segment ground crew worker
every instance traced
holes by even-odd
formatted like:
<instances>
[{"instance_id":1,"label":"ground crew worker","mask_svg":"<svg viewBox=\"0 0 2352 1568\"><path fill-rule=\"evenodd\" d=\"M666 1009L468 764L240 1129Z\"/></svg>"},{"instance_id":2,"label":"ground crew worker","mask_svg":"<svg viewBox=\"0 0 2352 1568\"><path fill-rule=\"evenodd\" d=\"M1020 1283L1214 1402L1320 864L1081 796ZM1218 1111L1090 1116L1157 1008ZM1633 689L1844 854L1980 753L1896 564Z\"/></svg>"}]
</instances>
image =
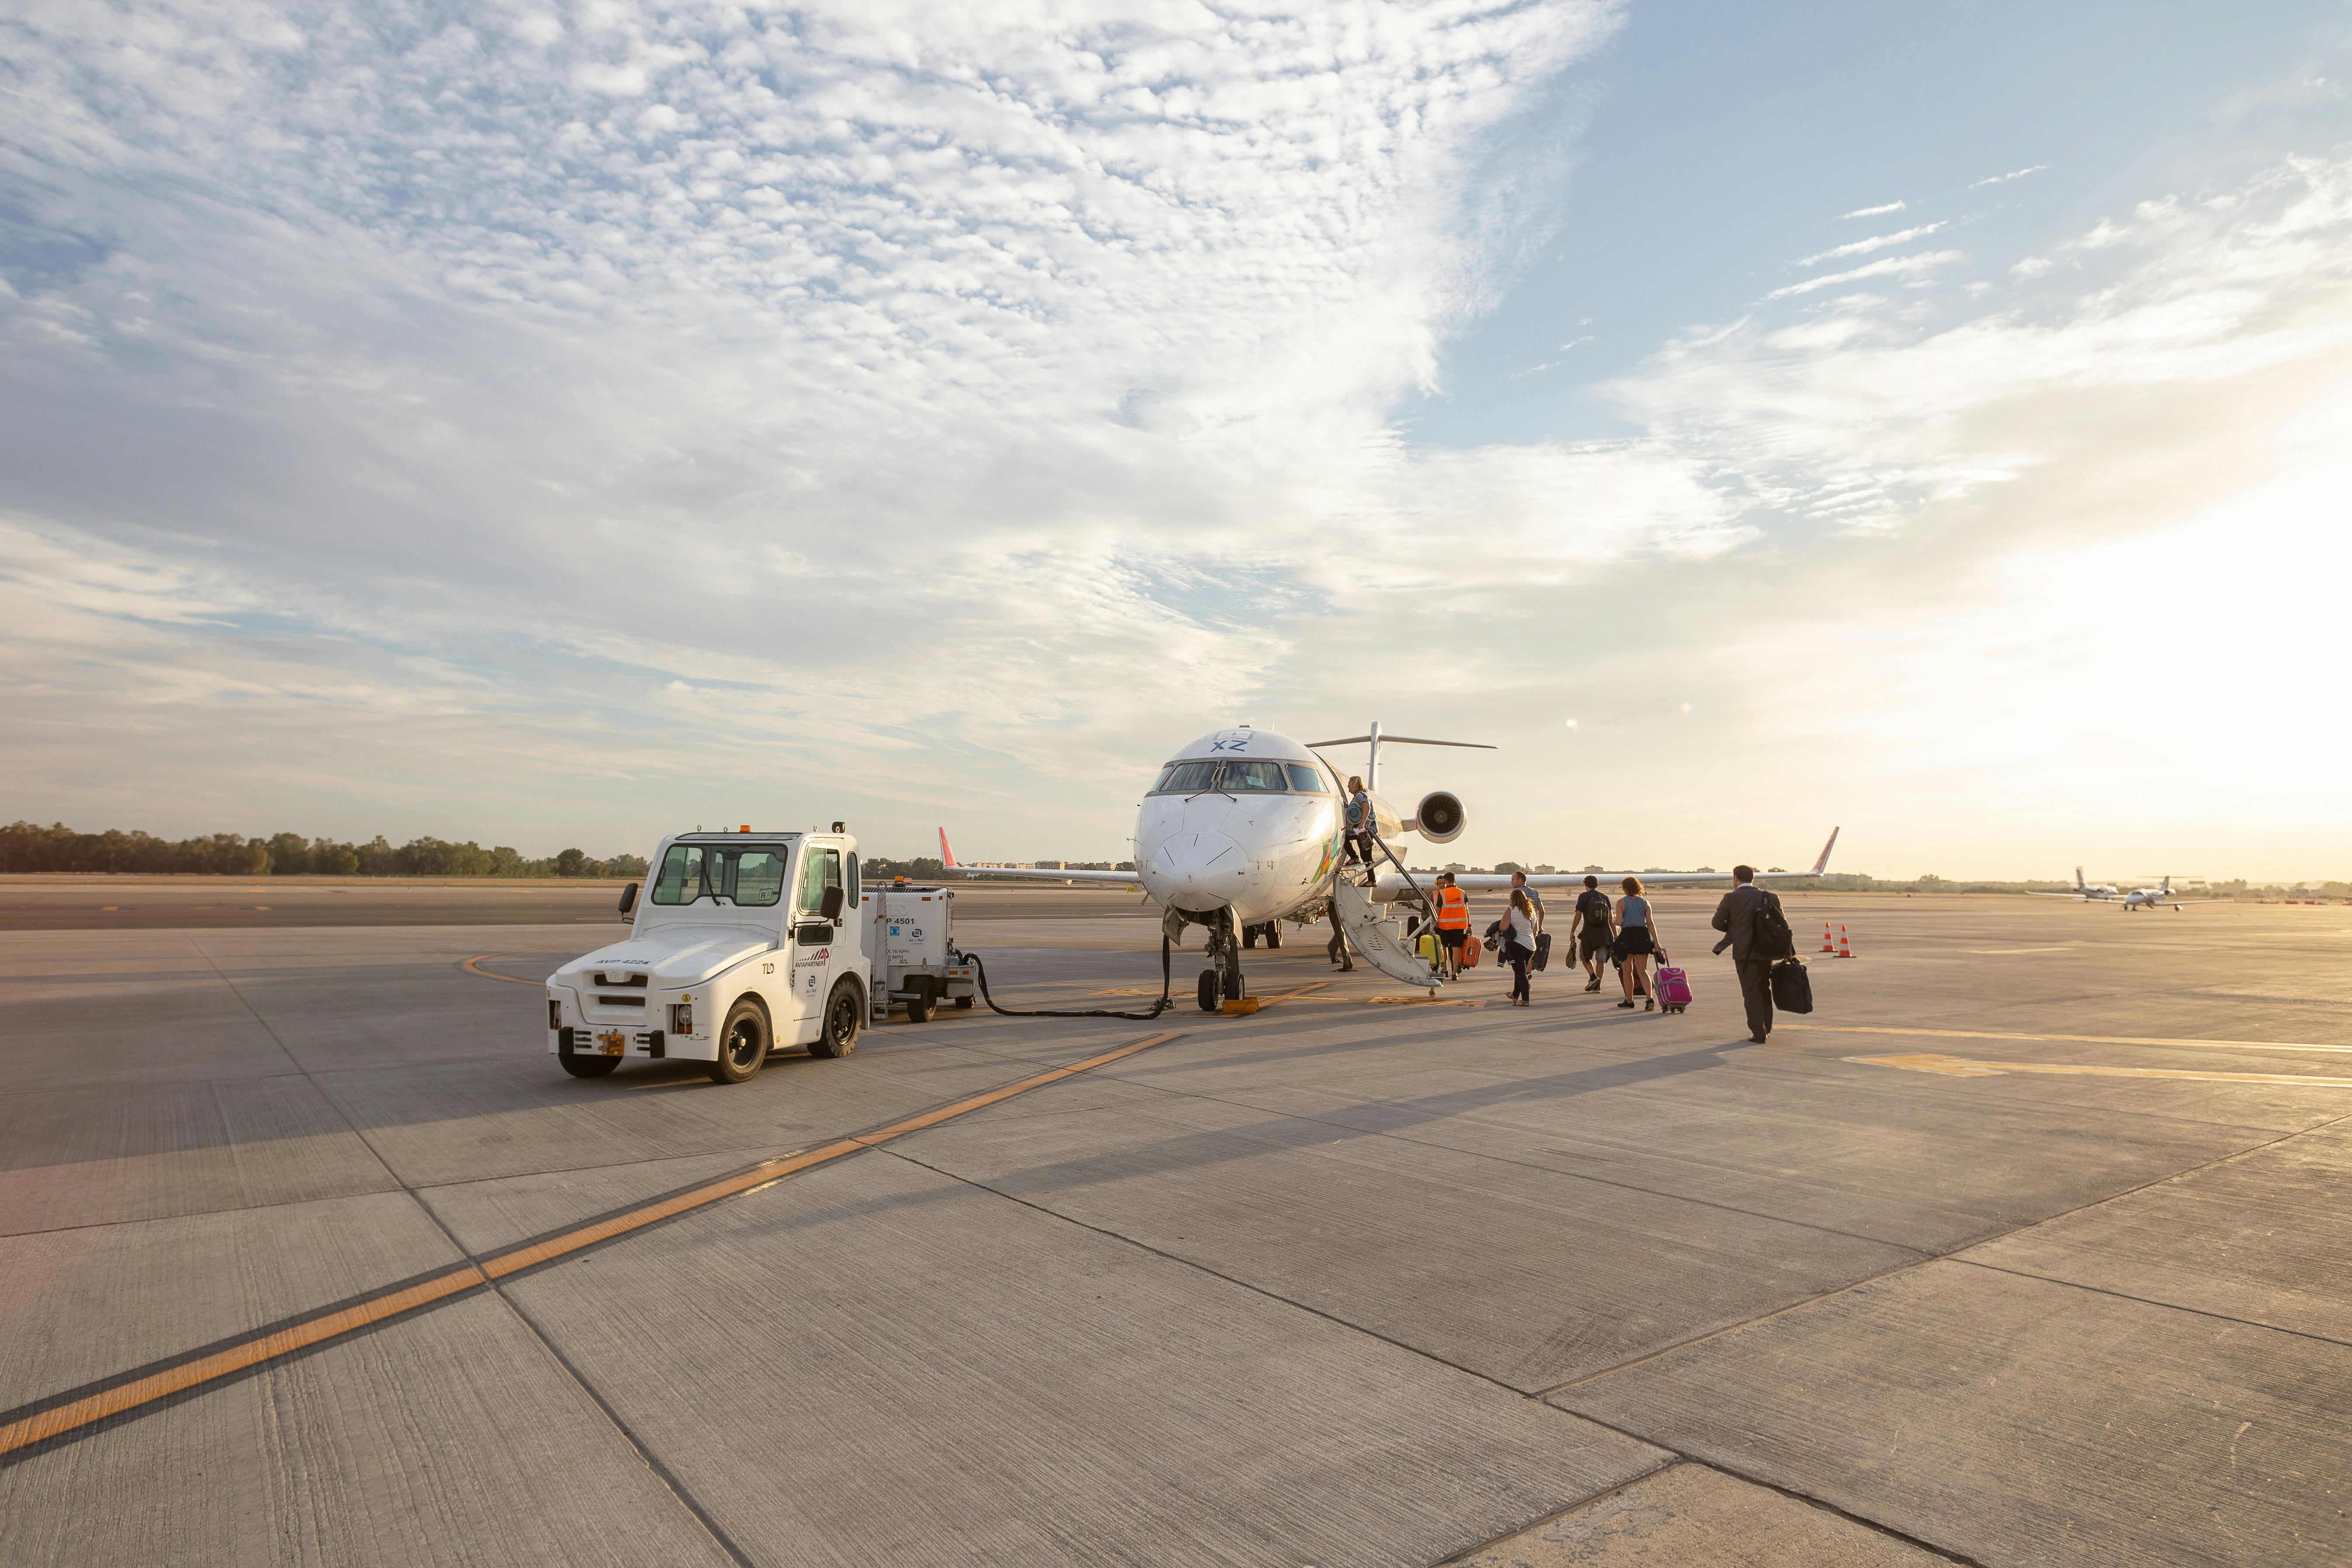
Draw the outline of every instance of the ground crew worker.
<instances>
[{"instance_id":1,"label":"ground crew worker","mask_svg":"<svg viewBox=\"0 0 2352 1568\"><path fill-rule=\"evenodd\" d=\"M1440 873L1435 890L1436 907L1434 920L1439 938L1444 950L1449 978L1458 979L1461 967L1461 950L1469 934L1470 918L1466 895L1458 886L1453 873Z\"/></svg>"}]
</instances>

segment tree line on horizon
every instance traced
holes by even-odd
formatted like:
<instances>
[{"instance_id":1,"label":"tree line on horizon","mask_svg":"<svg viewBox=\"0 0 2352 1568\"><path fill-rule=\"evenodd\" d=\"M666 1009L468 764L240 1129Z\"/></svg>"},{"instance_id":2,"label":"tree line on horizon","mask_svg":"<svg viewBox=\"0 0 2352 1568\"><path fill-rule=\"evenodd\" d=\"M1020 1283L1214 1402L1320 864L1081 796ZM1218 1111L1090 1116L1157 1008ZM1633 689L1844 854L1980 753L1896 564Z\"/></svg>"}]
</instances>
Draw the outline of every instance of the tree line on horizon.
<instances>
[{"instance_id":1,"label":"tree line on horizon","mask_svg":"<svg viewBox=\"0 0 2352 1568\"><path fill-rule=\"evenodd\" d=\"M81 833L59 824L45 826L22 819L0 827L0 872L359 876L362 877L604 878L645 875L646 858L625 853L600 859L571 847L550 858L526 858L512 847L452 842L427 836L396 847L379 835L365 844L283 833L251 837L223 832L175 841L137 830Z\"/></svg>"}]
</instances>

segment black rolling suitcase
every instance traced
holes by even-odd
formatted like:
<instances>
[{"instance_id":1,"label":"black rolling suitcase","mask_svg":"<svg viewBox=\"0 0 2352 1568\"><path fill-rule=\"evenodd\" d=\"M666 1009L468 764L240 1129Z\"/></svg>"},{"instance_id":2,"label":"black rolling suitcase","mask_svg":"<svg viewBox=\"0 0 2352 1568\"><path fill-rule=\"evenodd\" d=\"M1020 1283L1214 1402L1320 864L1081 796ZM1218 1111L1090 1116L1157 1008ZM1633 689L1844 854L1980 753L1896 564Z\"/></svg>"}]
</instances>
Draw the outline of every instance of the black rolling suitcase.
<instances>
[{"instance_id":1,"label":"black rolling suitcase","mask_svg":"<svg viewBox=\"0 0 2352 1568\"><path fill-rule=\"evenodd\" d=\"M1791 957L1774 963L1769 976L1771 999L1777 1010L1798 1015L1810 1014L1813 1009L1812 994L1806 967L1801 961Z\"/></svg>"},{"instance_id":2,"label":"black rolling suitcase","mask_svg":"<svg viewBox=\"0 0 2352 1568\"><path fill-rule=\"evenodd\" d=\"M1539 972L1547 969L1552 940L1549 931L1537 934L1531 968Z\"/></svg>"}]
</instances>

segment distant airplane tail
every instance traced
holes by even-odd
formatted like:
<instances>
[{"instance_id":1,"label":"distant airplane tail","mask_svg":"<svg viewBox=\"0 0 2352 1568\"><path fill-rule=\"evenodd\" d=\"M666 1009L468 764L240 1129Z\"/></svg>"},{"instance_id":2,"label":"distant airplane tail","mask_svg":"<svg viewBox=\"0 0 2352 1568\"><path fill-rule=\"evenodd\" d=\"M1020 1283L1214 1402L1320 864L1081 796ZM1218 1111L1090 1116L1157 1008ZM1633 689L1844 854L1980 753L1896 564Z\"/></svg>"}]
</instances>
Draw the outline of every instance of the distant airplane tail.
<instances>
[{"instance_id":1,"label":"distant airplane tail","mask_svg":"<svg viewBox=\"0 0 2352 1568\"><path fill-rule=\"evenodd\" d=\"M951 869L960 868L959 864L954 857L943 826L939 827L939 836L940 843L942 868Z\"/></svg>"},{"instance_id":2,"label":"distant airplane tail","mask_svg":"<svg viewBox=\"0 0 2352 1568\"><path fill-rule=\"evenodd\" d=\"M2083 867L2078 865L2074 869L2074 884L2076 892L2088 892L2084 878Z\"/></svg>"},{"instance_id":3,"label":"distant airplane tail","mask_svg":"<svg viewBox=\"0 0 2352 1568\"><path fill-rule=\"evenodd\" d=\"M1833 848L1841 828L1834 826L1832 831L1810 875L1818 876L1825 873Z\"/></svg>"}]
</instances>

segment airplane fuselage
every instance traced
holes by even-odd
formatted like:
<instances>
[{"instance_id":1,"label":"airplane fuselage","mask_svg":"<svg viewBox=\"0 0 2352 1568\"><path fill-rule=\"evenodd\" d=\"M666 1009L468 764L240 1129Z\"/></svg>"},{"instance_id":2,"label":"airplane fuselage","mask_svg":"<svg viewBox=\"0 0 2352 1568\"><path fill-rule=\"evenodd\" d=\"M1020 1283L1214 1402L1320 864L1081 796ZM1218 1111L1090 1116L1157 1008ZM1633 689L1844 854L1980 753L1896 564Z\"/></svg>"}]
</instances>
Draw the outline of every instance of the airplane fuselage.
<instances>
[{"instance_id":1,"label":"airplane fuselage","mask_svg":"<svg viewBox=\"0 0 2352 1568\"><path fill-rule=\"evenodd\" d=\"M1297 911L1319 900L1342 853L1340 786L1332 773L1306 747L1271 731L1231 729L1204 736L1172 757L1139 807L1134 837L1136 877L1162 907L1202 917L1229 908L1237 925L1255 925Z\"/></svg>"}]
</instances>

